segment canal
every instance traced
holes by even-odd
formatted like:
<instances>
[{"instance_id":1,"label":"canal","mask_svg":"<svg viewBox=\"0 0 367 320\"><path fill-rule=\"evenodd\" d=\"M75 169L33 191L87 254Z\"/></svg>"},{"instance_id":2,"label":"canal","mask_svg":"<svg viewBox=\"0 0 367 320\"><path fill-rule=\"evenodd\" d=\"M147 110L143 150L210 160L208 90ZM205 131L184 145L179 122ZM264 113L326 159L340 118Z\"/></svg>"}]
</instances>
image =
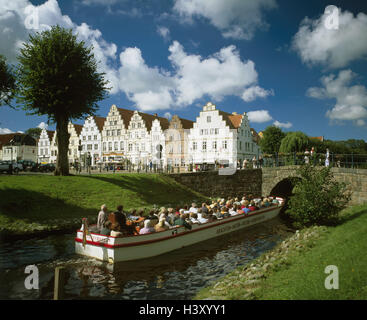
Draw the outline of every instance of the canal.
<instances>
[{"instance_id":1,"label":"canal","mask_svg":"<svg viewBox=\"0 0 367 320\"><path fill-rule=\"evenodd\" d=\"M153 258L130 262L123 262L113 265L93 259L79 256L74 253L74 240L75 234L57 235L45 238L13 241L0 244L0 299L53 299L54 273L55 267L62 266L66 268L67 272L66 284L64 290L64 299L149 299L158 300L181 299L192 299L198 291L240 266L244 266L258 256L272 248L289 234L286 227L282 223L278 217L271 221L197 244ZM39 272L39 289L26 289L24 283L27 276L25 269L27 265L37 265Z\"/></svg>"}]
</instances>

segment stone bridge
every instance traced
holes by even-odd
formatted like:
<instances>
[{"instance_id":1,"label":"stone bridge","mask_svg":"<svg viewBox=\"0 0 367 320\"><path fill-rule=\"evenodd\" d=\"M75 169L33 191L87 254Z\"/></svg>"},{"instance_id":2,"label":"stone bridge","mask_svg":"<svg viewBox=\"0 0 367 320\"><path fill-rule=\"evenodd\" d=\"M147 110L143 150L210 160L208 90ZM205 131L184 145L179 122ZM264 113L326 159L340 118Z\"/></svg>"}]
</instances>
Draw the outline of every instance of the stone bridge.
<instances>
[{"instance_id":1,"label":"stone bridge","mask_svg":"<svg viewBox=\"0 0 367 320\"><path fill-rule=\"evenodd\" d=\"M284 196L289 195L292 190L292 185L289 177L296 177L296 171L299 166L285 166L283 167L278 167L255 169L237 170L235 174L231 175L218 175L217 171L207 172L172 174L168 175L173 178L178 182L189 187L194 190L210 197L215 197L242 196L244 194L251 194L254 196L265 196L276 193ZM331 168L336 181L348 183L352 191L352 197L349 204L352 205L362 204L367 202L367 169Z\"/></svg>"}]
</instances>

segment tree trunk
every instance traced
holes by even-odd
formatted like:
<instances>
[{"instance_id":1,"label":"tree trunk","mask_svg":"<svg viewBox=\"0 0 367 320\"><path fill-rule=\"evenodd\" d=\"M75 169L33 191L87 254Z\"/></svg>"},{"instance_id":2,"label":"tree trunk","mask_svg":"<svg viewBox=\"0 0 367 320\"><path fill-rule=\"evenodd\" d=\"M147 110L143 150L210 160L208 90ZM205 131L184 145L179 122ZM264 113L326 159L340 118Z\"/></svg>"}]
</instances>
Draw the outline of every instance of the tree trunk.
<instances>
[{"instance_id":1,"label":"tree trunk","mask_svg":"<svg viewBox=\"0 0 367 320\"><path fill-rule=\"evenodd\" d=\"M69 140L70 136L68 132L68 119L63 117L56 118L56 134L57 134L56 138L58 149L56 167L54 174L58 176L60 175L64 176L69 175L69 162L68 158Z\"/></svg>"}]
</instances>

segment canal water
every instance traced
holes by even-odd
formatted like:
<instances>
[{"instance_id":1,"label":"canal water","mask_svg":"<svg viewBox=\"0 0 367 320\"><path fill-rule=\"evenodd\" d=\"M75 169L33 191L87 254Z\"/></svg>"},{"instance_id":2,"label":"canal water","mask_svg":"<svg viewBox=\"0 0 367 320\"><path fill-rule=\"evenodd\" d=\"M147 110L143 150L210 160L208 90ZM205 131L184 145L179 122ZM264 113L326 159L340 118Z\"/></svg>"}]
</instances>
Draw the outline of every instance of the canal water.
<instances>
[{"instance_id":1,"label":"canal water","mask_svg":"<svg viewBox=\"0 0 367 320\"><path fill-rule=\"evenodd\" d=\"M10 243L0 243L0 299L53 299L54 273L55 267L62 266L66 268L67 274L66 284L64 289L65 299L146 299L160 300L179 299L192 299L198 291L240 266L244 266L262 253L273 248L276 244L287 236L286 228L278 218L253 227L249 229L245 229L156 257L132 262L123 262L113 265L93 259L79 256L74 253L74 234L50 236L46 238L14 241ZM39 272L39 289L26 289L24 283L28 274L24 272L27 265L37 265Z\"/></svg>"}]
</instances>

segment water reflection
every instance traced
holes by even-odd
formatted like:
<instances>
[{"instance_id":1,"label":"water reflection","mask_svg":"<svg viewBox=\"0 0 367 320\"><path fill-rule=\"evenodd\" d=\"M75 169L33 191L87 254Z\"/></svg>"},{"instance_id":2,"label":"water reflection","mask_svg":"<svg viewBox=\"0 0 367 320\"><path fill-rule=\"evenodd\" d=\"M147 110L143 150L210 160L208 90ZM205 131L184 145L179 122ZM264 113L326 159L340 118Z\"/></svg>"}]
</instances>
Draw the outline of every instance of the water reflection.
<instances>
[{"instance_id":1,"label":"water reflection","mask_svg":"<svg viewBox=\"0 0 367 320\"><path fill-rule=\"evenodd\" d=\"M74 255L74 235L55 236L44 239L23 241L10 244L3 244L0 248L0 272L0 294L0 299L53 299L53 280L54 268L59 265L66 266L68 273L65 289L65 299L191 299L197 291L219 278L230 272L238 266L244 265L262 253L272 248L285 234L279 231L281 224L277 218L268 223L220 237L153 258L136 261L117 263L113 265L93 259ZM28 264L35 264L39 267L40 281L40 290L25 290L24 285L24 267Z\"/></svg>"}]
</instances>

